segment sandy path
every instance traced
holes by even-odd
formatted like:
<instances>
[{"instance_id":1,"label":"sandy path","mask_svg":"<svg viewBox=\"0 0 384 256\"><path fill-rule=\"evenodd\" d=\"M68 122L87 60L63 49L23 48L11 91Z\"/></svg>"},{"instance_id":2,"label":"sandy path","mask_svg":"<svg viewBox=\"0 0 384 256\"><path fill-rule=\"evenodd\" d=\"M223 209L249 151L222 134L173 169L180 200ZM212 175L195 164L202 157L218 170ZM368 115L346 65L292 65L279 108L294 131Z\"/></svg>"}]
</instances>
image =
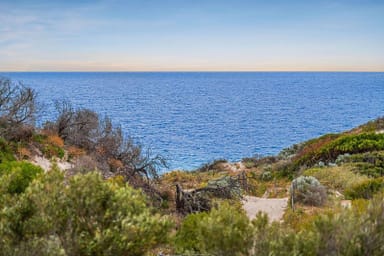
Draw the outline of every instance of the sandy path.
<instances>
[{"instance_id":1,"label":"sandy path","mask_svg":"<svg viewBox=\"0 0 384 256\"><path fill-rule=\"evenodd\" d=\"M282 219L285 210L287 206L288 198L264 198L249 196L245 196L245 198L243 202L243 207L247 214L250 219L253 219L259 211L265 212L268 216L271 222L272 221L277 221Z\"/></svg>"}]
</instances>

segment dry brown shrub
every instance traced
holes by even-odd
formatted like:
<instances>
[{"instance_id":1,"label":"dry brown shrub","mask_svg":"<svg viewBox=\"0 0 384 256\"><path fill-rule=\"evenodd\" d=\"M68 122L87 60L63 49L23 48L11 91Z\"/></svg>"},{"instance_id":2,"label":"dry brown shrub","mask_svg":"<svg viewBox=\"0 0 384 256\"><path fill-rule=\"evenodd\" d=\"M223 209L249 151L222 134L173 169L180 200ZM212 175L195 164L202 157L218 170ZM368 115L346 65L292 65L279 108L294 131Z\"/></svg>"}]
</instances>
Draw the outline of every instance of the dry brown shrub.
<instances>
[{"instance_id":1,"label":"dry brown shrub","mask_svg":"<svg viewBox=\"0 0 384 256\"><path fill-rule=\"evenodd\" d=\"M75 146L69 146L68 149L67 148L69 158L77 158L81 156L84 156L86 154L85 150Z\"/></svg>"},{"instance_id":2,"label":"dry brown shrub","mask_svg":"<svg viewBox=\"0 0 384 256\"><path fill-rule=\"evenodd\" d=\"M108 161L107 161L112 170L115 171L119 169L120 168L124 167L123 163L119 160L114 158L109 158Z\"/></svg>"},{"instance_id":3,"label":"dry brown shrub","mask_svg":"<svg viewBox=\"0 0 384 256\"><path fill-rule=\"evenodd\" d=\"M61 148L64 147L64 143L63 139L61 139L58 135L54 134L49 134L47 138L47 142L50 144Z\"/></svg>"},{"instance_id":4,"label":"dry brown shrub","mask_svg":"<svg viewBox=\"0 0 384 256\"><path fill-rule=\"evenodd\" d=\"M326 135L322 137L317 139L305 146L304 146L302 150L298 152L296 156L295 155L294 160L299 160L305 157L308 157L312 155L314 156L320 148L324 147L325 146L335 140L335 136L331 135Z\"/></svg>"},{"instance_id":5,"label":"dry brown shrub","mask_svg":"<svg viewBox=\"0 0 384 256\"><path fill-rule=\"evenodd\" d=\"M25 147L21 147L17 149L17 154L18 152L19 159L30 159L32 155L31 151L27 148Z\"/></svg>"}]
</instances>

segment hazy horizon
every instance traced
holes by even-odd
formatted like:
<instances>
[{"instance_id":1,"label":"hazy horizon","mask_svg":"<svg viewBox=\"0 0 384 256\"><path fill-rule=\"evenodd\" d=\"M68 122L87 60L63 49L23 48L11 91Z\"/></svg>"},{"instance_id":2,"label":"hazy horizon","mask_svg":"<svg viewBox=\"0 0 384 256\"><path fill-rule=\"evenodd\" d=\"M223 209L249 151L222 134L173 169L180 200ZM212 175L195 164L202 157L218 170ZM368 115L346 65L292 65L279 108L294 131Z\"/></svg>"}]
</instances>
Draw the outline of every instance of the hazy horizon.
<instances>
[{"instance_id":1,"label":"hazy horizon","mask_svg":"<svg viewBox=\"0 0 384 256\"><path fill-rule=\"evenodd\" d=\"M167 0L161 1L149 0L143 1L101 0L59 1L38 0L34 1L20 0L2 0L0 4L0 72L34 72L221 72L365 72L384 72L384 49L382 45L384 41L384 2L373 0L284 1L280 0L264 1L236 0L186 1Z\"/></svg>"}]
</instances>

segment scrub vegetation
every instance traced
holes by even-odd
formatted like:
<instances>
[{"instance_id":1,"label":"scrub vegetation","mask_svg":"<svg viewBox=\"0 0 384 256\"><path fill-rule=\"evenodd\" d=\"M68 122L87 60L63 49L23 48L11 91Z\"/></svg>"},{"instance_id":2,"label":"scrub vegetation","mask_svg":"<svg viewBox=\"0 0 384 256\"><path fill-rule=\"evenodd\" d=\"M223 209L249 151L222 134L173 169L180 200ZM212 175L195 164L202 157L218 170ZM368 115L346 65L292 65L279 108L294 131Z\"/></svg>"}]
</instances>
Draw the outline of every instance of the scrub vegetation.
<instances>
[{"instance_id":1,"label":"scrub vegetation","mask_svg":"<svg viewBox=\"0 0 384 256\"><path fill-rule=\"evenodd\" d=\"M229 255L384 255L384 118L379 118L349 131L338 134L329 134L289 147L276 156L250 156L237 163L230 163L221 159L190 171L176 170L160 175L159 170L167 166L166 159L123 135L123 130L109 118L101 116L89 109L77 108L67 101L56 102L57 117L38 128L34 123L39 109L36 92L21 84L17 84L7 79L0 79L0 255ZM250 196L267 198L288 198L288 204L282 220L272 222L265 213L259 212L254 218L250 218L242 207L242 200ZM50 169L39 166L36 157L51 161ZM60 163L68 163L70 168L60 169Z\"/></svg>"}]
</instances>

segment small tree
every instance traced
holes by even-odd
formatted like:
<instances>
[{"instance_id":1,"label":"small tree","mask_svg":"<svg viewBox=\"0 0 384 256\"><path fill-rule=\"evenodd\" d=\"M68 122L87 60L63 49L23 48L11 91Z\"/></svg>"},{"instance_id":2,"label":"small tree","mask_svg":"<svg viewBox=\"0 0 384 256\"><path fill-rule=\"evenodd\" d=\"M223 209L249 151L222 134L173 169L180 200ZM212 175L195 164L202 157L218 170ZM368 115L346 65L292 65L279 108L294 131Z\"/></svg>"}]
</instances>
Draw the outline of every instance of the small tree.
<instances>
[{"instance_id":1,"label":"small tree","mask_svg":"<svg viewBox=\"0 0 384 256\"><path fill-rule=\"evenodd\" d=\"M30 131L34 125L36 110L36 92L32 89L25 86L21 83L16 84L11 82L11 80L3 78L0 78L0 135L11 140L20 140L32 135ZM29 126L29 131L25 128Z\"/></svg>"},{"instance_id":2,"label":"small tree","mask_svg":"<svg viewBox=\"0 0 384 256\"><path fill-rule=\"evenodd\" d=\"M111 119L108 117L101 119L98 114L90 110L81 108L76 110L68 101L55 102L58 113L58 116L55 122L46 124L46 129L54 131L64 140L66 144L75 146L86 149L96 160L99 164L98 165L104 173L110 172L122 175L128 180L137 175L144 177L148 180L151 178L157 178L159 168L168 166L165 160L161 155L151 153L153 152L149 149L144 151L141 145L136 143L130 138L125 138L120 126L114 126ZM105 169L106 165L110 169Z\"/></svg>"}]
</instances>

